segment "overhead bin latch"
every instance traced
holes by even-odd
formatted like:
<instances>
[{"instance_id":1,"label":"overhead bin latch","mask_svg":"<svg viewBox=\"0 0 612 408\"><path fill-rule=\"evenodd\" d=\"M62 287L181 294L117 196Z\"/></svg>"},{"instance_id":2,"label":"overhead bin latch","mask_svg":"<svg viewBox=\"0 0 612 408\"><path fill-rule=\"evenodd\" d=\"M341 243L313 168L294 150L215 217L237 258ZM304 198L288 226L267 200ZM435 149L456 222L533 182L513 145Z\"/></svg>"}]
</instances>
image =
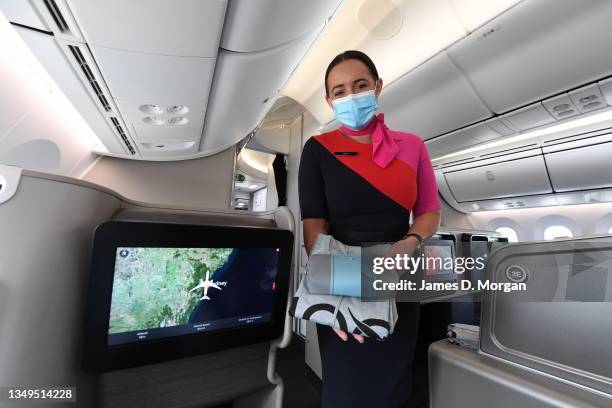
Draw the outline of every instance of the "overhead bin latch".
<instances>
[{"instance_id":1,"label":"overhead bin latch","mask_svg":"<svg viewBox=\"0 0 612 408\"><path fill-rule=\"evenodd\" d=\"M0 164L0 204L4 203L11 199L16 192L21 177L22 169L18 167L13 166L9 166Z\"/></svg>"}]
</instances>

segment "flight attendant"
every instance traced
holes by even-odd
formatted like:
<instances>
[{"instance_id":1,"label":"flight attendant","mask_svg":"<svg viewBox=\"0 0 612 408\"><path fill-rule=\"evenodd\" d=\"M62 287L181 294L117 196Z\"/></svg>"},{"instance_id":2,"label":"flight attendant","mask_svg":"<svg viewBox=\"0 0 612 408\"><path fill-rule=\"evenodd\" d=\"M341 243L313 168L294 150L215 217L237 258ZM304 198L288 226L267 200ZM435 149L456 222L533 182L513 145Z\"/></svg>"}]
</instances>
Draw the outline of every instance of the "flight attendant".
<instances>
[{"instance_id":1,"label":"flight attendant","mask_svg":"<svg viewBox=\"0 0 612 408\"><path fill-rule=\"evenodd\" d=\"M376 112L383 83L372 60L364 53L357 51L344 51L332 60L325 73L326 101L342 126L337 130L311 137L304 145L299 170L299 196L305 245L309 254L318 233L325 233L348 245L359 245L365 242L394 242L392 252L411 254L422 241L435 233L440 223L440 205L432 165L423 141L414 134L391 130L384 124L384 115ZM322 364L323 393L322 406L326 408L359 407L403 407L410 397L412 364L418 327L418 303L398 303L398 320L393 334L382 342L317 324L318 339ZM412 212L413 222L409 222Z\"/></svg>"}]
</instances>

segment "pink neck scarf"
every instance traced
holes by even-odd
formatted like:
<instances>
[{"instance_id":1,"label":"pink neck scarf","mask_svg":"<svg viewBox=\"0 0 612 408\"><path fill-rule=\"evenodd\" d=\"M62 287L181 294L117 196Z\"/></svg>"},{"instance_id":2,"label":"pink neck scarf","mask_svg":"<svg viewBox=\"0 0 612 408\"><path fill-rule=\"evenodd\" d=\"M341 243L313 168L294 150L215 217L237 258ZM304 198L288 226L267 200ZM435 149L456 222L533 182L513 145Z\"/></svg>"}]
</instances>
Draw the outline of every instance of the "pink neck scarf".
<instances>
[{"instance_id":1,"label":"pink neck scarf","mask_svg":"<svg viewBox=\"0 0 612 408\"><path fill-rule=\"evenodd\" d=\"M399 148L393 139L389 129L384 122L384 114L380 113L374 117L363 129L355 130L343 125L340 129L344 134L355 136L371 134L372 144L372 159L380 167L385 168L395 157L399 153Z\"/></svg>"}]
</instances>

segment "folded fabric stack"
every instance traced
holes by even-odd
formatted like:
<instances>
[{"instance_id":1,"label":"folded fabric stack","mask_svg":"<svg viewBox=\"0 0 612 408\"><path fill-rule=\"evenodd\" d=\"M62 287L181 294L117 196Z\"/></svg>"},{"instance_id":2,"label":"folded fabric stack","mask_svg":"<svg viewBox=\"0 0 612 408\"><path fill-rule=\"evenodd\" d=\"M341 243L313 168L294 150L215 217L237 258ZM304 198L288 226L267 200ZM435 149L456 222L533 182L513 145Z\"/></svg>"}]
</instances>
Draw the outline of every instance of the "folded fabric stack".
<instances>
[{"instance_id":1,"label":"folded fabric stack","mask_svg":"<svg viewBox=\"0 0 612 408\"><path fill-rule=\"evenodd\" d=\"M307 271L298 288L289 311L290 315L299 319L309 320L324 325L340 329L344 331L382 340L392 333L398 318L396 305L394 298L380 301L362 302L359 296L359 286L361 271L360 265L351 258L361 256L361 247L348 246L326 234L319 234L313 245L307 267ZM352 278L348 278L347 265L353 265ZM352 294L353 296L332 295L328 293ZM336 254L344 254L344 256L332 258ZM323 258L319 255L328 255ZM334 267L336 271L334 276Z\"/></svg>"},{"instance_id":2,"label":"folded fabric stack","mask_svg":"<svg viewBox=\"0 0 612 408\"><path fill-rule=\"evenodd\" d=\"M447 334L449 343L450 342L461 346L479 350L479 326L464 324L456 323L448 325L448 330Z\"/></svg>"}]
</instances>

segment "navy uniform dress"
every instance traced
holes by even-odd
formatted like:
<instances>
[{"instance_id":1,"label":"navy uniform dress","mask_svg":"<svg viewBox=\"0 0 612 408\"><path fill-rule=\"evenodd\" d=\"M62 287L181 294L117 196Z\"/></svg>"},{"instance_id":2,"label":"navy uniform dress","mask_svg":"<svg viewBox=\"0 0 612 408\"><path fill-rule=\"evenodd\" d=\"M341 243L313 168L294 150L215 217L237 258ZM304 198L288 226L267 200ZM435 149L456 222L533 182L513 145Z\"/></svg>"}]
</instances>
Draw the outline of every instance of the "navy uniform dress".
<instances>
[{"instance_id":1,"label":"navy uniform dress","mask_svg":"<svg viewBox=\"0 0 612 408\"><path fill-rule=\"evenodd\" d=\"M299 195L302 218L323 218L329 222L331 236L349 245L358 245L363 242L386 241L397 241L408 231L411 211L415 215L440 208L435 179L427 151L421 139L409 133L393 132L393 137L401 152L384 169L372 161L372 145L358 142L335 130L309 139L303 149L299 172ZM342 341L329 326L316 325L322 364L323 389L322 406L326 408L359 407L403 407L410 397L412 363L417 335L419 305L415 303L398 303L398 320L393 334L383 341L368 339L362 345L350 336L348 341Z\"/></svg>"}]
</instances>

